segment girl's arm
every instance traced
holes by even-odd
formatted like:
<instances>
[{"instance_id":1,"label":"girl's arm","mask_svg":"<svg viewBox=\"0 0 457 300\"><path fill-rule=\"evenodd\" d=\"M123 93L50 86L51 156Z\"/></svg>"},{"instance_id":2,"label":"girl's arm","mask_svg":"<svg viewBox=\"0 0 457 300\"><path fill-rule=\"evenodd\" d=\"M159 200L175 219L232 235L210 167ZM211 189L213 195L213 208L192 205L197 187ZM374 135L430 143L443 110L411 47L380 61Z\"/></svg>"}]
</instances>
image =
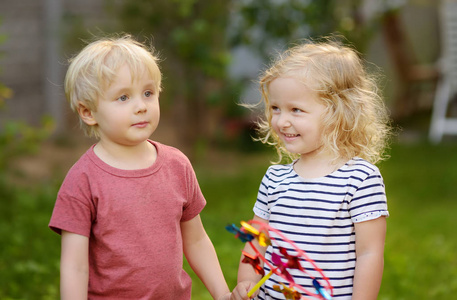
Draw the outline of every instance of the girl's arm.
<instances>
[{"instance_id":1,"label":"girl's arm","mask_svg":"<svg viewBox=\"0 0 457 300\"><path fill-rule=\"evenodd\" d=\"M248 299L247 294L263 276L255 273L254 268L250 264L242 263L243 256L242 254L241 258L238 271L238 283L237 287L233 290L233 298L237 300L240 299ZM259 245L257 239L252 240L253 244L263 256L265 256L266 248ZM247 243L243 250L244 251L254 255L255 253L251 246ZM264 223L268 223L268 221L257 216L254 216L253 219ZM253 224L254 228L258 228L258 225ZM259 294L257 290L254 294L255 295ZM261 264L263 267L263 263L261 260Z\"/></svg>"},{"instance_id":2,"label":"girl's arm","mask_svg":"<svg viewBox=\"0 0 457 300\"><path fill-rule=\"evenodd\" d=\"M356 265L354 278L353 295L352 300L376 300L380 289L384 264L384 248L386 232L386 217L380 217L376 219L355 224L356 240Z\"/></svg>"},{"instance_id":3,"label":"girl's arm","mask_svg":"<svg viewBox=\"0 0 457 300\"><path fill-rule=\"evenodd\" d=\"M84 236L72 233L66 231L62 231L61 244L60 282L61 298L62 300L75 299L83 299L87 300L89 264L88 263L88 238Z\"/></svg>"},{"instance_id":4,"label":"girl's arm","mask_svg":"<svg viewBox=\"0 0 457 300\"><path fill-rule=\"evenodd\" d=\"M189 221L182 222L181 227L183 243L183 249L186 259L193 270L201 280L208 290L214 299L228 299L230 296L230 292L224 277L213 245L204 228L199 215Z\"/></svg>"}]
</instances>

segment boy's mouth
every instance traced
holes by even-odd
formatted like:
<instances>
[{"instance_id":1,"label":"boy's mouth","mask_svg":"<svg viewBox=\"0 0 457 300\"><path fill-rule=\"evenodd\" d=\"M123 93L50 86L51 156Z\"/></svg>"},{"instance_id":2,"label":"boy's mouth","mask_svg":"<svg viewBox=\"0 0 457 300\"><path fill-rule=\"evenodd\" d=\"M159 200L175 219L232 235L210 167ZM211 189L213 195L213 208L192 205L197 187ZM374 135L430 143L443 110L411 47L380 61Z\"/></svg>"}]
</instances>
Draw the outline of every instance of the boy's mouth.
<instances>
[{"instance_id":1,"label":"boy's mouth","mask_svg":"<svg viewBox=\"0 0 457 300\"><path fill-rule=\"evenodd\" d=\"M149 124L149 122L143 121L141 122L135 123L131 126L136 127L142 128L145 127Z\"/></svg>"}]
</instances>

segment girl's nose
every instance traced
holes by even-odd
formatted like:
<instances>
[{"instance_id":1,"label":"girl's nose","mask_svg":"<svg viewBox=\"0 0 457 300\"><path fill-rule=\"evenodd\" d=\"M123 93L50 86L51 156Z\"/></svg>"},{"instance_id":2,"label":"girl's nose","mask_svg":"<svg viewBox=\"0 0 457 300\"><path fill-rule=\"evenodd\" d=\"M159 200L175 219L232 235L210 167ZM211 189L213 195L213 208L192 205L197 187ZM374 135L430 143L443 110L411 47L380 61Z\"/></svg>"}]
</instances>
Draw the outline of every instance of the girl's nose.
<instances>
[{"instance_id":1,"label":"girl's nose","mask_svg":"<svg viewBox=\"0 0 457 300\"><path fill-rule=\"evenodd\" d=\"M277 123L278 127L284 128L290 126L290 121L287 115L287 114L282 113L278 115L277 119Z\"/></svg>"}]
</instances>

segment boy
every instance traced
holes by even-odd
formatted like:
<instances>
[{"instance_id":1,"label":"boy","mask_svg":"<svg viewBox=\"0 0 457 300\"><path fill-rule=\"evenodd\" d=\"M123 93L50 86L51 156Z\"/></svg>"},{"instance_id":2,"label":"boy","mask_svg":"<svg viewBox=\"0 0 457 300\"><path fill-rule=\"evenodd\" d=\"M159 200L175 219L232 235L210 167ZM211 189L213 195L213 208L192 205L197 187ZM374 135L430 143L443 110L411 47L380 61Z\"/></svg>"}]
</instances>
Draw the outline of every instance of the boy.
<instances>
[{"instance_id":1,"label":"boy","mask_svg":"<svg viewBox=\"0 0 457 300\"><path fill-rule=\"evenodd\" d=\"M191 279L182 268L183 251L192 268L208 289L214 299L228 299L230 294L219 264L214 248L203 227L199 214L206 202L201 192L194 172L188 159L176 149L148 139L157 127L160 115L159 104L161 76L156 57L142 45L127 36L119 38L99 40L88 45L71 61L65 80L65 91L72 108L79 115L81 127L87 135L98 137L98 142L87 151L69 171L59 191L49 227L61 235L61 298L67 299L191 299Z\"/></svg>"}]
</instances>

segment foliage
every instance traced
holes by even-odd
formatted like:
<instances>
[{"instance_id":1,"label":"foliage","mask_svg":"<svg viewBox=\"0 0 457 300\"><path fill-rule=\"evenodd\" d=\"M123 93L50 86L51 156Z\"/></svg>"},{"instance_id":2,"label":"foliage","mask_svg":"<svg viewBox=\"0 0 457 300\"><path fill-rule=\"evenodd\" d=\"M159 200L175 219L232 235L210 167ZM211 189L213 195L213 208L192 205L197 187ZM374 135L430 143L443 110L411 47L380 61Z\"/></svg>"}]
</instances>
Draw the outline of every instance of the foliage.
<instances>
[{"instance_id":1,"label":"foliage","mask_svg":"<svg viewBox=\"0 0 457 300\"><path fill-rule=\"evenodd\" d=\"M7 121L3 126L3 128L0 132L0 147L2 150L0 153L0 174L12 161L12 159L18 156L38 151L41 142L44 141L54 129L54 123L52 119L48 117L42 117L42 127L38 128L32 127L21 121Z\"/></svg>"},{"instance_id":2,"label":"foliage","mask_svg":"<svg viewBox=\"0 0 457 300\"><path fill-rule=\"evenodd\" d=\"M215 114L214 107L224 101L232 101L229 90L225 88L226 68L230 60L229 51L224 32L227 25L227 12L229 1L161 0L152 2L144 0L132 0L130 1L113 1L112 12L121 19L122 30L131 33L140 39L152 37L151 42L158 51L162 59L161 66L164 76L164 89L161 95L161 103L165 109L173 104L172 117L181 121L176 123L177 129L181 142L185 145L191 145L198 139L210 138L212 134L208 125L210 114Z\"/></svg>"},{"instance_id":3,"label":"foliage","mask_svg":"<svg viewBox=\"0 0 457 300\"><path fill-rule=\"evenodd\" d=\"M53 121L49 118L44 117L43 120L43 127L38 129L33 128L20 121L7 121L0 124L0 177L4 174L6 167L13 157L23 154L29 151L37 150L37 147L40 141L47 137L53 129ZM5 100L13 96L13 91L0 82L0 109L6 109ZM6 40L6 35L0 35L0 44Z\"/></svg>"},{"instance_id":4,"label":"foliage","mask_svg":"<svg viewBox=\"0 0 457 300\"><path fill-rule=\"evenodd\" d=\"M164 110L173 106L171 118L181 121L176 123L176 131L185 148L189 145L194 145L196 141L214 139L217 133L224 132L223 121L244 123L246 111L243 116L230 117L226 114L240 102L239 95L249 81L242 78L229 80L227 69L230 62L232 47L247 46L263 58L269 57L274 49L307 37L314 37L339 32L347 36L349 40L362 52L375 24L366 22L361 17L361 0L303 1L299 0L285 1L264 0L234 1L158 0L152 5L148 0L108 0L109 6L113 15L120 18L121 30L139 37L153 37L150 41L160 53L163 60L161 66L165 76L164 89L161 95L161 103ZM219 134L219 139L223 138L225 134Z\"/></svg>"},{"instance_id":5,"label":"foliage","mask_svg":"<svg viewBox=\"0 0 457 300\"><path fill-rule=\"evenodd\" d=\"M364 51L377 25L377 20L368 21L363 19L361 15L362 1L358 0L303 1L299 0L286 1L262 0L253 0L249 1L236 1L234 20L231 30L231 45L247 45L264 57L270 57L273 49L293 43L309 37L314 38L332 35L336 33L344 35L350 43L355 45L360 52Z\"/></svg>"},{"instance_id":6,"label":"foliage","mask_svg":"<svg viewBox=\"0 0 457 300\"><path fill-rule=\"evenodd\" d=\"M4 84L0 83L0 109L2 109L3 108L5 104L5 100L12 97L12 90L5 86Z\"/></svg>"},{"instance_id":7,"label":"foliage","mask_svg":"<svg viewBox=\"0 0 457 300\"><path fill-rule=\"evenodd\" d=\"M451 298L457 291L457 259L454 252L457 247L457 239L455 233L457 222L455 215L457 209L455 181L457 183L457 144L445 144L434 146L428 144L410 145L397 145L392 149L391 158L380 166L384 177L387 191L390 214L386 244L385 271L380 299L430 299Z\"/></svg>"},{"instance_id":8,"label":"foliage","mask_svg":"<svg viewBox=\"0 0 457 300\"><path fill-rule=\"evenodd\" d=\"M58 247L51 248L42 224L47 217L46 213L50 211L49 204L50 194L46 193L48 187L41 188L37 191L16 187L9 181L10 171L9 167L15 157L38 150L40 143L49 135L53 128L53 122L48 118L43 118L43 128L33 128L20 121L7 121L0 124L0 239L2 243L0 250L0 299L56 299L58 295L58 289L55 281L56 261L55 251ZM12 90L0 83L0 108L5 110L4 101L13 95ZM0 43L5 40L2 36Z\"/></svg>"},{"instance_id":9,"label":"foliage","mask_svg":"<svg viewBox=\"0 0 457 300\"><path fill-rule=\"evenodd\" d=\"M12 97L12 90L0 82L0 109L4 108L5 100ZM7 38L5 34L0 34L0 44L2 44L6 39Z\"/></svg>"},{"instance_id":10,"label":"foliage","mask_svg":"<svg viewBox=\"0 0 457 300\"><path fill-rule=\"evenodd\" d=\"M2 242L0 249L0 299L44 299L59 299L59 276L60 240L47 226L55 199L56 189L53 185L44 185L39 187L15 188L5 182L0 177L0 238Z\"/></svg>"}]
</instances>

